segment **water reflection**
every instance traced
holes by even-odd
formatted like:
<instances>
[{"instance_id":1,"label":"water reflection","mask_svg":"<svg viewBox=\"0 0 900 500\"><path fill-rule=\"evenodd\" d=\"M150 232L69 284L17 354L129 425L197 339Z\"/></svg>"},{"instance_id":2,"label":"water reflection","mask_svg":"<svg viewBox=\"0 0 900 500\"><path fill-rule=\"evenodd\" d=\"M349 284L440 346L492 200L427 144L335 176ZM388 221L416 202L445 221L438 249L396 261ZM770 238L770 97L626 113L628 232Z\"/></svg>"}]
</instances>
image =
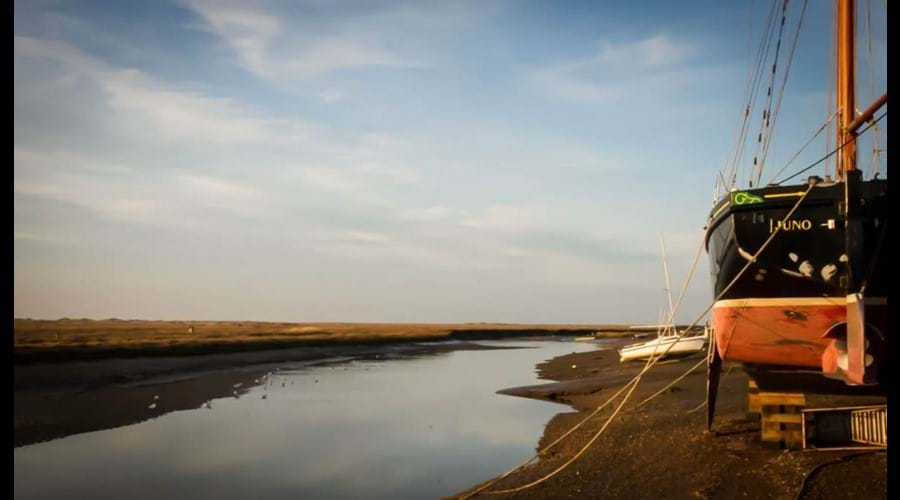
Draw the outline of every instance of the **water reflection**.
<instances>
[{"instance_id":1,"label":"water reflection","mask_svg":"<svg viewBox=\"0 0 900 500\"><path fill-rule=\"evenodd\" d=\"M432 498L453 493L505 470L532 455L545 422L563 408L555 404L495 394L497 389L536 382L532 367L541 360L571 352L595 349L596 345L558 341L535 342L507 341L491 345L535 347L530 349L459 351L416 359L354 361L271 373L256 386L236 388L239 397L218 399L206 408L171 413L150 421L121 428L78 435L15 449L15 498L241 498Z\"/></svg>"}]
</instances>

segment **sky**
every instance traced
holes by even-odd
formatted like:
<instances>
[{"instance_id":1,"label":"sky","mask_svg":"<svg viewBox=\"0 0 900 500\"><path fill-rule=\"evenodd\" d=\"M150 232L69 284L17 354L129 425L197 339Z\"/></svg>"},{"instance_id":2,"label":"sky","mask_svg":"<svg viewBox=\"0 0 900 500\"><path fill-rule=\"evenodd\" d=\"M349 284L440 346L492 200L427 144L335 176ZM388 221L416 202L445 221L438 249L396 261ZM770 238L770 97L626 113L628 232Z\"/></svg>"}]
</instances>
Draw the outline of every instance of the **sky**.
<instances>
[{"instance_id":1,"label":"sky","mask_svg":"<svg viewBox=\"0 0 900 500\"><path fill-rule=\"evenodd\" d=\"M752 46L757 45L771 2L633 2L215 1L104 2L31 0L14 3L14 312L16 317L206 320L406 322L653 323L667 302L659 236L664 238L674 295L680 290L700 246L718 175L728 165L737 140ZM763 178L773 175L828 118L831 2L808 2ZM885 5L871 0L872 77L860 80L860 107L886 90ZM704 251L676 319L691 322L713 299ZM790 173L827 153L823 134L791 164ZM866 1L859 1L860 73L869 69L863 26ZM790 1L784 49L788 48L803 2ZM860 166L869 172L872 144L860 141ZM877 137L886 149L887 119L882 120ZM750 126L754 138L761 122L754 113Z\"/></svg>"}]
</instances>

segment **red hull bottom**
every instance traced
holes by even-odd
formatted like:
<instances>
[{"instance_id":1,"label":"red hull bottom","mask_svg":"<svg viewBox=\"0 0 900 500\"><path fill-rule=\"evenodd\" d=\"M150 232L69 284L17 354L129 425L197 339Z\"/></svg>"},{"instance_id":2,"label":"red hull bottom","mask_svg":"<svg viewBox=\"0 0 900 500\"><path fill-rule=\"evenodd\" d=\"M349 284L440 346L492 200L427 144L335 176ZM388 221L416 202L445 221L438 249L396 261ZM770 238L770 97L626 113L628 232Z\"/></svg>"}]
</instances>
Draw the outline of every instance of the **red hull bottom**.
<instances>
[{"instance_id":1,"label":"red hull bottom","mask_svg":"<svg viewBox=\"0 0 900 500\"><path fill-rule=\"evenodd\" d=\"M764 365L772 365L820 370L826 373L834 373L837 369L836 339L846 332L847 309L845 300L840 298L812 298L739 299L718 301L714 307L712 320L718 353L723 360ZM866 336L874 341L873 351L878 359L886 346L886 302L882 299L868 299L865 308Z\"/></svg>"}]
</instances>

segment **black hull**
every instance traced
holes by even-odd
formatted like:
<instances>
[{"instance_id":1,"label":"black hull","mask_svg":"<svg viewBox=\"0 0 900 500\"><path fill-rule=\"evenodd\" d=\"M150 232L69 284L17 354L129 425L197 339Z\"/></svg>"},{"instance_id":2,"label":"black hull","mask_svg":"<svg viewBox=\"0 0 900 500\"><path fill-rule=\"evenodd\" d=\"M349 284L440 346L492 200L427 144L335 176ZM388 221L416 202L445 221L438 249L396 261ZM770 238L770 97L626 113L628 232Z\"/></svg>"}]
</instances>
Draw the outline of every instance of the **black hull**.
<instances>
[{"instance_id":1,"label":"black hull","mask_svg":"<svg viewBox=\"0 0 900 500\"><path fill-rule=\"evenodd\" d=\"M780 221L784 219L808 186L768 187L733 193L713 209L715 216L708 226L706 238L714 296L724 299L781 297L845 297L848 293L857 291L867 277L865 295L872 297L887 297L887 234L881 235L888 217L887 181L882 180L862 182L863 210L860 215L862 224L862 262L856 262L853 271L861 276L849 276L844 216L841 212L844 196L844 184L817 185L793 214L789 228L782 229L760 256L729 290L719 297L725 288L748 262L746 257L756 253ZM742 202L749 198L744 193L764 200L757 203L734 204L735 198ZM876 252L881 238L881 251Z\"/></svg>"},{"instance_id":2,"label":"black hull","mask_svg":"<svg viewBox=\"0 0 900 500\"><path fill-rule=\"evenodd\" d=\"M877 367L871 371L878 380L885 380L888 370L887 284L889 259L887 226L888 214L887 182L883 180L860 181L857 177L849 183L818 183L809 192L783 227L743 274L735 279L797 204L809 186L774 186L731 193L714 207L706 236L713 290L717 301L712 315L718 351L724 360L741 362L764 380L771 390L782 390L821 387L830 394L836 385L826 382L814 384L802 382L818 369L820 379L827 363L823 354L831 341L825 337L846 336L847 295L862 292L865 299L865 338L871 341ZM857 195L848 215L844 205L849 191Z\"/></svg>"}]
</instances>

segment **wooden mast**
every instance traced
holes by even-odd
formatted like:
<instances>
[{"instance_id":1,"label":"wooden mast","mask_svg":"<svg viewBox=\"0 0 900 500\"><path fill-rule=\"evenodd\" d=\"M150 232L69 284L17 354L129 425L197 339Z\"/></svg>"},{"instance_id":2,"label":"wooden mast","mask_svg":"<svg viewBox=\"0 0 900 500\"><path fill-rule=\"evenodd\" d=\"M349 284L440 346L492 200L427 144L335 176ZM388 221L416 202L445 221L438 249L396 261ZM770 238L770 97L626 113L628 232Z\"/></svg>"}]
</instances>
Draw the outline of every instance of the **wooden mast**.
<instances>
[{"instance_id":1,"label":"wooden mast","mask_svg":"<svg viewBox=\"0 0 900 500\"><path fill-rule=\"evenodd\" d=\"M855 0L836 0L837 4L838 29L837 36L837 109L838 113L837 146L843 145L836 163L836 179L843 180L847 177L846 173L857 170L856 151L856 134L862 124L872 119L875 112L887 103L887 92L878 98L864 111L858 117L856 112L855 77L856 62L855 35L855 24L856 5Z\"/></svg>"},{"instance_id":2,"label":"wooden mast","mask_svg":"<svg viewBox=\"0 0 900 500\"><path fill-rule=\"evenodd\" d=\"M836 179L845 179L845 172L856 170L856 144L855 137L850 127L856 116L855 81L855 0L837 0L838 30L837 37L837 106L838 114L837 139L837 147L843 145L836 166Z\"/></svg>"}]
</instances>

